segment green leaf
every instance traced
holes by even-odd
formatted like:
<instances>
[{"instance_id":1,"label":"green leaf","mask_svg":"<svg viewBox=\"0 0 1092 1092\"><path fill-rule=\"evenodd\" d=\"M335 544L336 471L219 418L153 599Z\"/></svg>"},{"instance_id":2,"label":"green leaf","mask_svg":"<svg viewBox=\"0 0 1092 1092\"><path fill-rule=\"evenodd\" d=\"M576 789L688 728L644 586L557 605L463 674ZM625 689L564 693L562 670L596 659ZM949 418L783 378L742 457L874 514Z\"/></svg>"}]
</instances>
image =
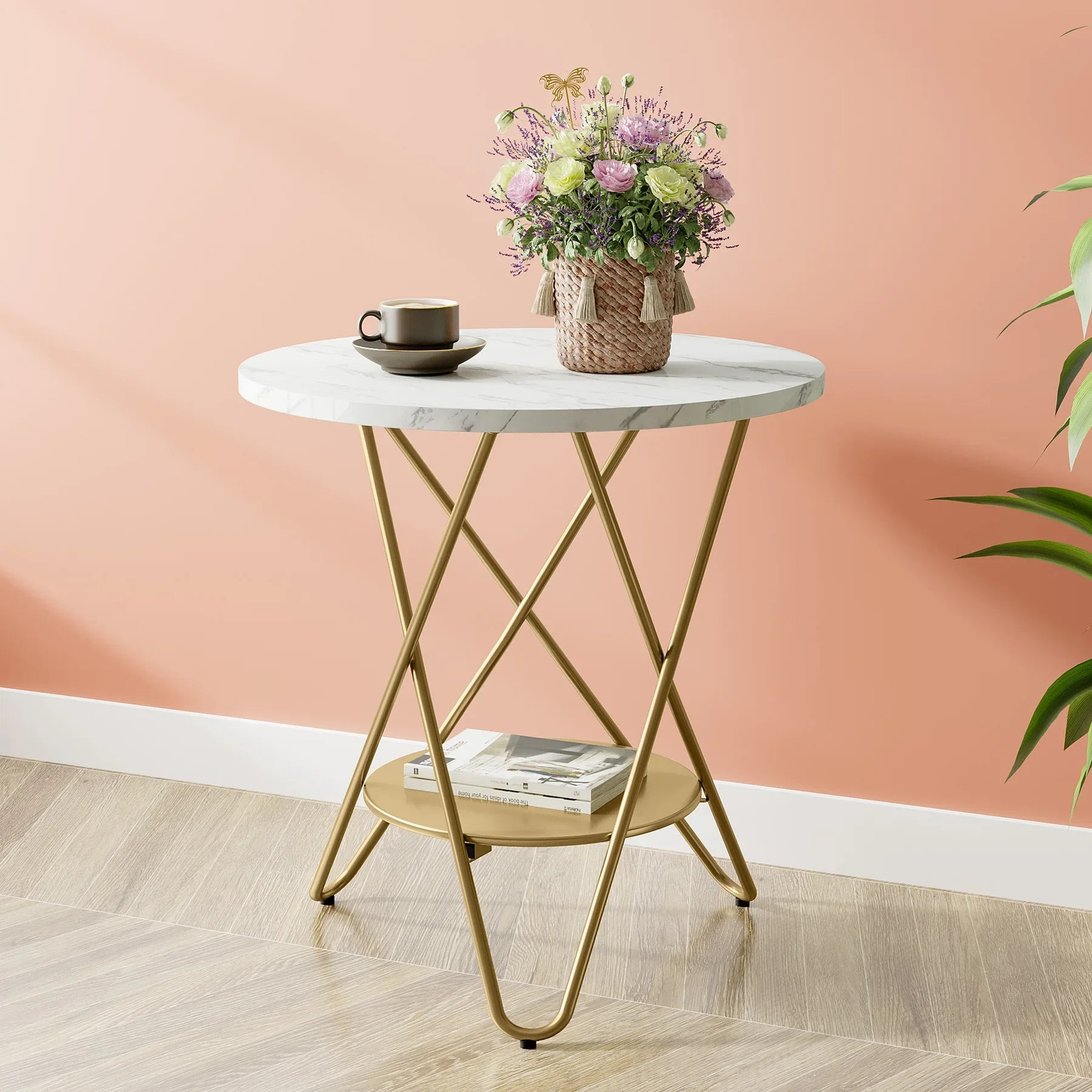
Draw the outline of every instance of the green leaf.
<instances>
[{"instance_id":1,"label":"green leaf","mask_svg":"<svg viewBox=\"0 0 1092 1092\"><path fill-rule=\"evenodd\" d=\"M935 499L971 504L1005 507L1062 521L1092 535L1092 499L1083 494L1053 487L1030 487L1012 490L1006 495L957 496L941 497Z\"/></svg>"},{"instance_id":2,"label":"green leaf","mask_svg":"<svg viewBox=\"0 0 1092 1092\"><path fill-rule=\"evenodd\" d=\"M1092 553L1079 547L1064 543L1044 540L1030 540L1004 543L999 544L966 554L960 555L960 559L984 557L1011 557L1044 560L1073 570L1092 578Z\"/></svg>"},{"instance_id":3,"label":"green leaf","mask_svg":"<svg viewBox=\"0 0 1092 1092\"><path fill-rule=\"evenodd\" d=\"M1008 778L1014 775L1061 712L1075 700L1092 689L1092 660L1087 660L1066 671L1048 687L1032 715L1027 729L1019 747L1015 761Z\"/></svg>"},{"instance_id":4,"label":"green leaf","mask_svg":"<svg viewBox=\"0 0 1092 1092\"><path fill-rule=\"evenodd\" d=\"M1070 468L1072 468L1085 438L1092 427L1092 376L1087 376L1078 388L1074 396L1070 413L1070 425L1068 439L1068 448Z\"/></svg>"},{"instance_id":5,"label":"green leaf","mask_svg":"<svg viewBox=\"0 0 1092 1092\"><path fill-rule=\"evenodd\" d=\"M1041 458L1057 438L1069 427L1070 420L1068 417L1048 441L1040 455Z\"/></svg>"},{"instance_id":6,"label":"green leaf","mask_svg":"<svg viewBox=\"0 0 1092 1092\"><path fill-rule=\"evenodd\" d=\"M1076 491L1057 487L1025 487L1011 490L1011 494L1020 499L1029 501L1037 506L1043 515L1059 520L1092 535L1092 497Z\"/></svg>"},{"instance_id":7,"label":"green leaf","mask_svg":"<svg viewBox=\"0 0 1092 1092\"><path fill-rule=\"evenodd\" d=\"M999 337L1014 323L1020 318L1037 310L1068 298L1075 294L1072 285L1064 289L1054 292L1032 307L1027 309L1016 316L1005 325L997 336Z\"/></svg>"},{"instance_id":8,"label":"green leaf","mask_svg":"<svg viewBox=\"0 0 1092 1092\"><path fill-rule=\"evenodd\" d=\"M1067 715L1064 748L1067 749L1087 734L1092 726L1092 691L1081 695L1070 704Z\"/></svg>"},{"instance_id":9,"label":"green leaf","mask_svg":"<svg viewBox=\"0 0 1092 1092\"><path fill-rule=\"evenodd\" d=\"M1092 353L1092 337L1082 342L1068 355L1063 364L1060 375L1056 406L1056 411L1059 409L1074 380Z\"/></svg>"},{"instance_id":10,"label":"green leaf","mask_svg":"<svg viewBox=\"0 0 1092 1092\"><path fill-rule=\"evenodd\" d=\"M1078 230L1071 247L1070 260L1071 281L1082 322L1082 335L1087 336L1089 321L1092 316L1092 219L1088 219Z\"/></svg>"},{"instance_id":11,"label":"green leaf","mask_svg":"<svg viewBox=\"0 0 1092 1092\"><path fill-rule=\"evenodd\" d=\"M1025 210L1033 205L1043 197L1052 192L1069 192L1092 188L1092 175L1087 175L1074 178L1060 185L1047 190L1041 191L1034 196L1025 207Z\"/></svg>"},{"instance_id":12,"label":"green leaf","mask_svg":"<svg viewBox=\"0 0 1092 1092\"><path fill-rule=\"evenodd\" d=\"M1088 740L1086 752L1086 759L1078 779L1073 796L1071 808L1070 819L1071 821L1077 804L1089 773L1092 768L1092 731L1088 736Z\"/></svg>"}]
</instances>

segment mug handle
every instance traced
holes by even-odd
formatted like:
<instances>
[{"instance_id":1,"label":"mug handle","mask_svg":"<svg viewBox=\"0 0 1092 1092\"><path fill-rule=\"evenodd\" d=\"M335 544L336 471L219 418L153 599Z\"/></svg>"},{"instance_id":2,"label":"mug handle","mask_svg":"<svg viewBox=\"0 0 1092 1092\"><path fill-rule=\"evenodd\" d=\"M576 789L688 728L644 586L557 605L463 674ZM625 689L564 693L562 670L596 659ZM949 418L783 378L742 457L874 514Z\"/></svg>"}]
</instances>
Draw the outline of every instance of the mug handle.
<instances>
[{"instance_id":1,"label":"mug handle","mask_svg":"<svg viewBox=\"0 0 1092 1092\"><path fill-rule=\"evenodd\" d=\"M361 316L358 322L358 328L360 333L361 339L367 342L381 341L381 332L374 335L369 335L364 332L363 325L366 318L370 317L374 317L381 320L381 312L378 310L367 310Z\"/></svg>"}]
</instances>

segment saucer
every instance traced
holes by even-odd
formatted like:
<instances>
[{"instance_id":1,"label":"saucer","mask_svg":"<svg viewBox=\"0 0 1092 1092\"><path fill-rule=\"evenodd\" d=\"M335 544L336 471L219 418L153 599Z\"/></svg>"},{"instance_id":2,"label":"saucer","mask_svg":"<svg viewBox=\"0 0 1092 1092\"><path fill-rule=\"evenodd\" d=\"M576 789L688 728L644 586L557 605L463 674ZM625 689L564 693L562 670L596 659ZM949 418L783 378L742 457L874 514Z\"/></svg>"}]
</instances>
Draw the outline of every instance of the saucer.
<instances>
[{"instance_id":1,"label":"saucer","mask_svg":"<svg viewBox=\"0 0 1092 1092\"><path fill-rule=\"evenodd\" d=\"M389 374L408 376L437 376L454 372L460 364L475 356L486 344L484 339L477 337L463 337L448 349L422 348L412 349L387 347L379 343L366 342L358 338L352 342L357 352L378 365Z\"/></svg>"}]
</instances>

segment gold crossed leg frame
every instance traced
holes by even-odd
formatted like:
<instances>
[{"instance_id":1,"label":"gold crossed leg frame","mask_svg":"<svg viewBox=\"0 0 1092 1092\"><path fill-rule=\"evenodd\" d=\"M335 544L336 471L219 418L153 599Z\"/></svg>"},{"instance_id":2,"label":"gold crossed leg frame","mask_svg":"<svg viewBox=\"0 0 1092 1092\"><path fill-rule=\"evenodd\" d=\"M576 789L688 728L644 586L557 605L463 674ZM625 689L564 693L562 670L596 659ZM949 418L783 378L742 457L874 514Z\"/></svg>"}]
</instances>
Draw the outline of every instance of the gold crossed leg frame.
<instances>
[{"instance_id":1,"label":"gold crossed leg frame","mask_svg":"<svg viewBox=\"0 0 1092 1092\"><path fill-rule=\"evenodd\" d=\"M666 646L661 642L606 487L638 435L624 432L608 460L600 467L585 433L571 435L589 490L528 590L521 592L468 521L468 511L496 440L496 434L482 434L458 496L453 499L401 430L386 431L450 516L416 605L411 603L374 430L364 425L361 435L403 636L402 643L320 862L309 895L327 905L353 879L390 825L381 818L335 880L329 878L405 675L410 673L436 778L444 818L490 1012L497 1026L527 1048L562 1031L572 1017L665 710L671 709L700 788L700 799L708 804L736 876L724 871L684 818L675 825L715 881L745 907L758 894L674 680L693 613L749 424L740 420L733 427L678 613ZM616 745L633 745L535 612L534 606L593 509L597 510L644 638L657 681L638 743L632 770L607 841L608 846L560 1008L552 1020L539 1027L518 1026L507 1016L471 868L472 861L491 847L486 836L466 838L442 751L443 740L452 732L522 626L529 625ZM437 718L420 644L422 633L458 537L464 537L516 607L509 622L441 725Z\"/></svg>"}]
</instances>

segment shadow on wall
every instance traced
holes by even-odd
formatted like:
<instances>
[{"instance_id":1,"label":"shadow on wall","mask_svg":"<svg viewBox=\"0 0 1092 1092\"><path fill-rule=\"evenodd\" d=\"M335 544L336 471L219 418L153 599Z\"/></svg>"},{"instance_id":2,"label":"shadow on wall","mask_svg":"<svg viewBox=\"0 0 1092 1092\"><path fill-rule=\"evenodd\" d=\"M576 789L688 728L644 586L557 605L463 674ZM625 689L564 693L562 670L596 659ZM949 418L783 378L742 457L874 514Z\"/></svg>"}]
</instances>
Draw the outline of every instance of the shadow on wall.
<instances>
[{"instance_id":1,"label":"shadow on wall","mask_svg":"<svg viewBox=\"0 0 1092 1092\"><path fill-rule=\"evenodd\" d=\"M181 708L184 704L182 695L157 675L144 669L128 655L111 649L85 627L73 621L54 606L13 581L6 574L0 574L0 617L5 621L0 627L0 685L56 693L68 693L84 697L114 697L121 691L131 703Z\"/></svg>"},{"instance_id":2,"label":"shadow on wall","mask_svg":"<svg viewBox=\"0 0 1092 1092\"><path fill-rule=\"evenodd\" d=\"M357 199L382 161L358 147L320 110L309 110L294 97L281 93L275 80L264 84L245 82L233 73L202 58L182 52L165 42L133 30L89 5L69 4L54 13L43 4L35 12L65 34L89 42L219 123L228 122L235 137L257 145L262 152L289 158L293 167L308 163L325 178L334 178Z\"/></svg>"},{"instance_id":3,"label":"shadow on wall","mask_svg":"<svg viewBox=\"0 0 1092 1092\"><path fill-rule=\"evenodd\" d=\"M1043 563L1006 559L954 560L963 554L996 542L1047 537L1077 541L1065 525L1016 512L960 505L929 499L940 496L1003 493L1009 488L1050 482L1052 471L1040 466L976 458L957 446L930 446L921 438L896 438L876 432L843 439L838 452L846 482L863 493L878 522L891 530L888 542L876 542L875 548L904 552L917 568L928 564L939 584L973 611L975 604L993 610L999 606L1012 616L1013 632L1034 633L1057 644L1062 653L1075 653L1088 624L1087 607L1075 596L1077 575Z\"/></svg>"},{"instance_id":4,"label":"shadow on wall","mask_svg":"<svg viewBox=\"0 0 1092 1092\"><path fill-rule=\"evenodd\" d=\"M150 384L140 384L131 372L121 373L40 324L0 309L0 329L22 342L30 351L63 373L67 382L81 385L125 415L135 427L146 430L204 468L216 481L237 496L245 497L269 519L294 526L304 538L312 536L315 528L337 525L348 505L367 509L363 475L339 489L338 478L304 474L287 460L247 446L226 430L211 426L207 416L187 412L180 405L156 391ZM333 553L342 552L347 563L357 560L353 543L327 535L324 547ZM234 395L234 372L225 376L226 398L236 398L239 412L265 412L248 406ZM286 491L296 499L286 506L281 499Z\"/></svg>"}]
</instances>

